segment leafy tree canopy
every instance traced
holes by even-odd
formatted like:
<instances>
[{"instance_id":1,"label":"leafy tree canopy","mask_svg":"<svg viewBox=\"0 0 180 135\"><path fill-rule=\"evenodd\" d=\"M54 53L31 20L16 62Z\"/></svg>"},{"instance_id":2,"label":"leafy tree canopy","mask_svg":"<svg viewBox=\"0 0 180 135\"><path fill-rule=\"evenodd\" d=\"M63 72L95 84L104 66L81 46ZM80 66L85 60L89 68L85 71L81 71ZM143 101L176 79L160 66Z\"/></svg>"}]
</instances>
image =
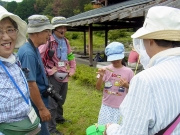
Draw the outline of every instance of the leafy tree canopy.
<instances>
[{"instance_id":1,"label":"leafy tree canopy","mask_svg":"<svg viewBox=\"0 0 180 135\"><path fill-rule=\"evenodd\" d=\"M9 12L14 13L15 13L15 11L17 7L17 2L16 1L13 1L8 3L7 4L6 8Z\"/></svg>"},{"instance_id":2,"label":"leafy tree canopy","mask_svg":"<svg viewBox=\"0 0 180 135\"><path fill-rule=\"evenodd\" d=\"M23 0L22 2L18 2L18 3L15 1L4 3L6 4L5 7L8 11L16 14L22 18L23 20L27 20L28 17L34 14L41 14L53 17L56 16L62 16L66 17L66 18L92 9L91 0ZM0 0L0 4L1 3L3 2Z\"/></svg>"},{"instance_id":3,"label":"leafy tree canopy","mask_svg":"<svg viewBox=\"0 0 180 135\"><path fill-rule=\"evenodd\" d=\"M15 14L19 15L23 20L27 20L28 17L34 14L37 14L34 7L35 1L36 0L23 0L22 2L18 3L17 9L15 10Z\"/></svg>"}]
</instances>

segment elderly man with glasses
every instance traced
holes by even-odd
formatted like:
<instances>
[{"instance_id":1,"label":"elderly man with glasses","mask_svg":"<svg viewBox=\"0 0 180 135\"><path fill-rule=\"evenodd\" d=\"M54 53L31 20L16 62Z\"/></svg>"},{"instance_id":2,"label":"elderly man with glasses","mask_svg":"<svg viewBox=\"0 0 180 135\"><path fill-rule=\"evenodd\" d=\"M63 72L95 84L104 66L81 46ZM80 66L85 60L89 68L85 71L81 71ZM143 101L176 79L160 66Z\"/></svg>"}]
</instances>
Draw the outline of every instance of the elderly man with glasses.
<instances>
[{"instance_id":1,"label":"elderly man with glasses","mask_svg":"<svg viewBox=\"0 0 180 135\"><path fill-rule=\"evenodd\" d=\"M47 128L47 121L51 120L51 115L48 109L47 110L48 102L48 97L42 95L45 91L46 92L49 86L48 82L40 55L38 48L41 45L46 43L51 35L51 29L53 29L52 25L51 25L49 20L46 16L42 15L33 15L28 18L28 28L27 32L29 37L28 42L26 42L23 46L19 48L18 53L18 55L22 65L22 67L28 69L26 76L30 90L30 92L32 104L39 117L41 118L41 130L40 135L49 135L49 132Z\"/></svg>"}]
</instances>

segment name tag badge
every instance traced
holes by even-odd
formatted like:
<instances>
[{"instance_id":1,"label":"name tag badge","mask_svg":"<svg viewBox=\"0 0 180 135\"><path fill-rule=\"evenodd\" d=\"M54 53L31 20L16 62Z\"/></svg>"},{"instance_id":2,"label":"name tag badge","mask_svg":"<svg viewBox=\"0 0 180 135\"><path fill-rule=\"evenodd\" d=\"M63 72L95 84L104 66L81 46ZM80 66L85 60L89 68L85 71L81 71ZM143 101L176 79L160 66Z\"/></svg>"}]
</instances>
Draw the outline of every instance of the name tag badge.
<instances>
[{"instance_id":1,"label":"name tag badge","mask_svg":"<svg viewBox=\"0 0 180 135\"><path fill-rule=\"evenodd\" d=\"M37 115L33 107L31 107L31 109L29 113L28 112L28 116L32 124L33 124L37 117Z\"/></svg>"},{"instance_id":2,"label":"name tag badge","mask_svg":"<svg viewBox=\"0 0 180 135\"><path fill-rule=\"evenodd\" d=\"M65 63L63 62L58 62L58 66L60 67L65 66Z\"/></svg>"}]
</instances>

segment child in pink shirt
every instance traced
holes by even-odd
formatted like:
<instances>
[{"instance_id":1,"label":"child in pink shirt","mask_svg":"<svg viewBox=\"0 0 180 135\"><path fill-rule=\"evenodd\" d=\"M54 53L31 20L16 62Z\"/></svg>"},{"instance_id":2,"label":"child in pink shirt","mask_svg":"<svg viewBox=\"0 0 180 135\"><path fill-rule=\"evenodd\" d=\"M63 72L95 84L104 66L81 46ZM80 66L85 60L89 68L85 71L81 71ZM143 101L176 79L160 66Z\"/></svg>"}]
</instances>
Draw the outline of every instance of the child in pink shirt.
<instances>
[{"instance_id":1,"label":"child in pink shirt","mask_svg":"<svg viewBox=\"0 0 180 135\"><path fill-rule=\"evenodd\" d=\"M140 63L139 59L139 55L134 49L133 47L132 50L130 52L128 59L128 66L131 68L136 68L136 65L138 69L142 69L142 65Z\"/></svg>"},{"instance_id":2,"label":"child in pink shirt","mask_svg":"<svg viewBox=\"0 0 180 135\"><path fill-rule=\"evenodd\" d=\"M102 104L99 114L98 120L98 124L103 125L109 123L118 123L118 122L120 118L119 107L121 103L126 95L128 91L129 85L129 83L132 78L134 74L132 70L130 68L126 67L122 64L122 60L124 57L124 45L118 42L111 42L105 49L105 53L107 57L107 61L111 61L113 63L112 64L99 69L98 70L97 80L96 87L97 89L101 89L101 88L104 83L104 86Z\"/></svg>"}]
</instances>

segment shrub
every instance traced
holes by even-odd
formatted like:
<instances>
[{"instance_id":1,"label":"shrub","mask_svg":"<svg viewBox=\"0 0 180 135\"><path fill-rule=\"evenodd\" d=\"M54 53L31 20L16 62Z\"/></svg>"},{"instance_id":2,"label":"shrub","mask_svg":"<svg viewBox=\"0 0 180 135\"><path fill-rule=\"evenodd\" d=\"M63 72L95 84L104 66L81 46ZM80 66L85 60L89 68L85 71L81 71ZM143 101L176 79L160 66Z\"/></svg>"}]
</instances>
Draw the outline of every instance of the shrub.
<instances>
[{"instance_id":1,"label":"shrub","mask_svg":"<svg viewBox=\"0 0 180 135\"><path fill-rule=\"evenodd\" d=\"M72 39L78 39L78 33L72 33Z\"/></svg>"},{"instance_id":2,"label":"shrub","mask_svg":"<svg viewBox=\"0 0 180 135\"><path fill-rule=\"evenodd\" d=\"M77 67L76 71L74 75L71 77L74 79L80 84L82 85L93 86L95 87L97 79L96 80L96 76L97 68L91 67L90 67L87 65L82 64L78 64Z\"/></svg>"}]
</instances>

